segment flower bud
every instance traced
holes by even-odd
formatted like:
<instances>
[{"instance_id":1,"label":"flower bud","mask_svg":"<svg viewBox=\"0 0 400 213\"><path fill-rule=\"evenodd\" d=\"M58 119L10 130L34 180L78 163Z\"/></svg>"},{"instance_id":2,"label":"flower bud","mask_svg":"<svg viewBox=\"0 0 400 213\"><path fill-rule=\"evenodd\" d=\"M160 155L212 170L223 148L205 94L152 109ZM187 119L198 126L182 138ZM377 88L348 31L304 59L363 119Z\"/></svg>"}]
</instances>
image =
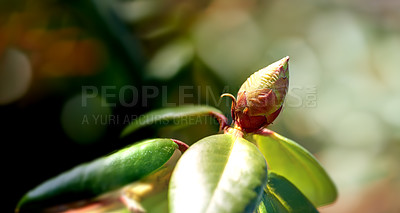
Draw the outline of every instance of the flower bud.
<instances>
[{"instance_id":1,"label":"flower bud","mask_svg":"<svg viewBox=\"0 0 400 213\"><path fill-rule=\"evenodd\" d=\"M288 89L289 77L288 63L289 57L286 57L252 74L243 84L238 92L236 104L232 105L232 114L236 123L239 127L247 132L253 132L267 125L271 124L280 113Z\"/></svg>"}]
</instances>

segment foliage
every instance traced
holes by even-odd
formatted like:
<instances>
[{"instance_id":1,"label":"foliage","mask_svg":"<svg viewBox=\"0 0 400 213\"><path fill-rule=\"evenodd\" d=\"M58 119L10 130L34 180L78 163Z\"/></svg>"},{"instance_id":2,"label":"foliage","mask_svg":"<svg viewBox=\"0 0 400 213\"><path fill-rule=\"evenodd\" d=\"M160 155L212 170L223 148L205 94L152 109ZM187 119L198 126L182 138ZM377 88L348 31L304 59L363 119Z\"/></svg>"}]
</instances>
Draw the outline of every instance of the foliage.
<instances>
[{"instance_id":1,"label":"foliage","mask_svg":"<svg viewBox=\"0 0 400 213\"><path fill-rule=\"evenodd\" d=\"M244 83L238 94L238 99L229 94L222 94L233 99L232 108L233 124L229 126L225 117L219 110L208 106L184 106L162 109L150 112L127 126L122 135L136 134L140 128L157 123L164 125L175 125L186 118L211 115L219 121L221 133L203 138L190 147L183 142L173 139L154 139L139 143L108 156L77 167L45 182L27 193L16 208L22 212L46 208L53 204L60 204L70 201L76 201L78 197L88 199L98 196L86 206L97 204L102 207L113 205L120 201L132 212L152 211L155 206L144 207L145 200L150 200L156 196L168 196L169 213L200 212L317 212L316 207L328 204L334 201L337 195L335 186L318 161L306 150L296 143L266 128L280 114L288 84L288 56L255 73ZM64 209L75 208L74 202L63 207ZM117 196L121 199L111 199ZM76 211L85 211L81 208ZM180 159L176 160L184 152ZM100 208L98 212L105 210Z\"/></svg>"}]
</instances>

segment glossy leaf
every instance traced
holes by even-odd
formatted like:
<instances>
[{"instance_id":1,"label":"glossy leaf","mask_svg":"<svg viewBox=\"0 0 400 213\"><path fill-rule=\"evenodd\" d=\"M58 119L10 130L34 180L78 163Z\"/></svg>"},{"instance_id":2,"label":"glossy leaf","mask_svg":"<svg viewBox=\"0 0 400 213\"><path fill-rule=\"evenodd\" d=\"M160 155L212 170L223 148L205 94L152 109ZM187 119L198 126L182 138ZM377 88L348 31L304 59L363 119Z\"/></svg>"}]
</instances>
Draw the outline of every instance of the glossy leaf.
<instances>
[{"instance_id":1,"label":"glossy leaf","mask_svg":"<svg viewBox=\"0 0 400 213\"><path fill-rule=\"evenodd\" d=\"M179 161L172 175L169 187L169 205L171 213L209 213L216 212L220 213L253 212L258 205L265 185L267 180L267 166L264 158L257 148L251 143L242 138L237 138L229 134L221 134L207 137L197 142L186 151Z\"/></svg>"},{"instance_id":2,"label":"glossy leaf","mask_svg":"<svg viewBox=\"0 0 400 213\"><path fill-rule=\"evenodd\" d=\"M305 213L303 212L312 213L317 213L318 211L308 199L291 183L285 178L274 173L269 173L268 183L264 190L262 200L256 212L259 213Z\"/></svg>"},{"instance_id":3,"label":"glossy leaf","mask_svg":"<svg viewBox=\"0 0 400 213\"><path fill-rule=\"evenodd\" d=\"M20 201L17 208L22 212L33 209L38 209L49 206L93 197L118 188L147 176L163 167L170 159L178 148L178 146L172 139L150 139L123 149L110 155L76 167L53 178L45 182L28 192Z\"/></svg>"},{"instance_id":4,"label":"glossy leaf","mask_svg":"<svg viewBox=\"0 0 400 213\"><path fill-rule=\"evenodd\" d=\"M268 136L258 135L254 135L253 137L257 143L257 145L267 161L270 171L280 175L286 178L298 188L315 206L320 206L331 203L337 198L337 191L335 186L331 179L316 159L305 149L295 142L280 135L272 131Z\"/></svg>"},{"instance_id":5,"label":"glossy leaf","mask_svg":"<svg viewBox=\"0 0 400 213\"><path fill-rule=\"evenodd\" d=\"M190 119L194 119L200 116L211 115L215 117L219 120L226 118L222 114L220 110L209 106L195 105L187 105L171 108L166 108L152 111L147 113L135 120L126 127L122 132L121 137L124 137L134 132L143 127L155 124L169 124L171 123L177 125L190 125L192 120ZM226 122L225 120L221 122Z\"/></svg>"},{"instance_id":6,"label":"glossy leaf","mask_svg":"<svg viewBox=\"0 0 400 213\"><path fill-rule=\"evenodd\" d=\"M133 212L161 213L168 213L167 193L169 180L170 180L171 174L175 166L181 155L182 148L176 150L169 160L161 167L144 178L125 186L118 190L114 190L96 197L97 198L86 200L81 200L70 203L63 203L63 204L44 209L44 212L59 212L62 210L66 212L83 213L91 212L92 213L107 213L111 212L116 213L130 213L132 209L139 210Z\"/></svg>"}]
</instances>

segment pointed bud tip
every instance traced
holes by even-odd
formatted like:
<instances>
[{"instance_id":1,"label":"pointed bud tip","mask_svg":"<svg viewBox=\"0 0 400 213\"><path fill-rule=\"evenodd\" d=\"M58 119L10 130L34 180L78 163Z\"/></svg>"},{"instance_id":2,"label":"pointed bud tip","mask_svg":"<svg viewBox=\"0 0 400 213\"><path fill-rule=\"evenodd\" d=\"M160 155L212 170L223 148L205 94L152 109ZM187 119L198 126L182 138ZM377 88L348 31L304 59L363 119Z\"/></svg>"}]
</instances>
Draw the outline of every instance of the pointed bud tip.
<instances>
[{"instance_id":1,"label":"pointed bud tip","mask_svg":"<svg viewBox=\"0 0 400 213\"><path fill-rule=\"evenodd\" d=\"M277 72L288 71L289 59L290 59L289 56L287 56L275 62L260 70L260 71L263 70L265 72L269 72L267 73L273 72Z\"/></svg>"},{"instance_id":2,"label":"pointed bud tip","mask_svg":"<svg viewBox=\"0 0 400 213\"><path fill-rule=\"evenodd\" d=\"M278 68L279 72L281 72L280 76L285 77L289 77L288 74L289 74L288 70L289 62L289 58L290 60L289 56L287 56L285 57L280 60L276 62L276 64Z\"/></svg>"},{"instance_id":3,"label":"pointed bud tip","mask_svg":"<svg viewBox=\"0 0 400 213\"><path fill-rule=\"evenodd\" d=\"M291 57L287 56L278 61L279 64L281 64L279 65L283 67L283 71L284 70L286 71L288 68L288 63L290 58Z\"/></svg>"}]
</instances>

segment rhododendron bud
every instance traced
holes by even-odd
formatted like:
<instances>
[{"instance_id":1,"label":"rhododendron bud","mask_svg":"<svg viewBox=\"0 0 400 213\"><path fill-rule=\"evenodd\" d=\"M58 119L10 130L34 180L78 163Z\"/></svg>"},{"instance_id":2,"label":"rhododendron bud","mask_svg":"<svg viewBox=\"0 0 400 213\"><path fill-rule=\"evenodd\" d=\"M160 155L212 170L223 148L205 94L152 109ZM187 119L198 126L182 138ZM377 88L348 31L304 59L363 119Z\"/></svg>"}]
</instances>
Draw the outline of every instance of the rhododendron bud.
<instances>
[{"instance_id":1,"label":"rhododendron bud","mask_svg":"<svg viewBox=\"0 0 400 213\"><path fill-rule=\"evenodd\" d=\"M271 124L280 113L287 91L288 91L289 77L288 63L289 57L286 57L252 74L243 84L238 92L236 104L232 104L232 114L237 126L247 132L253 132L267 125Z\"/></svg>"}]
</instances>

